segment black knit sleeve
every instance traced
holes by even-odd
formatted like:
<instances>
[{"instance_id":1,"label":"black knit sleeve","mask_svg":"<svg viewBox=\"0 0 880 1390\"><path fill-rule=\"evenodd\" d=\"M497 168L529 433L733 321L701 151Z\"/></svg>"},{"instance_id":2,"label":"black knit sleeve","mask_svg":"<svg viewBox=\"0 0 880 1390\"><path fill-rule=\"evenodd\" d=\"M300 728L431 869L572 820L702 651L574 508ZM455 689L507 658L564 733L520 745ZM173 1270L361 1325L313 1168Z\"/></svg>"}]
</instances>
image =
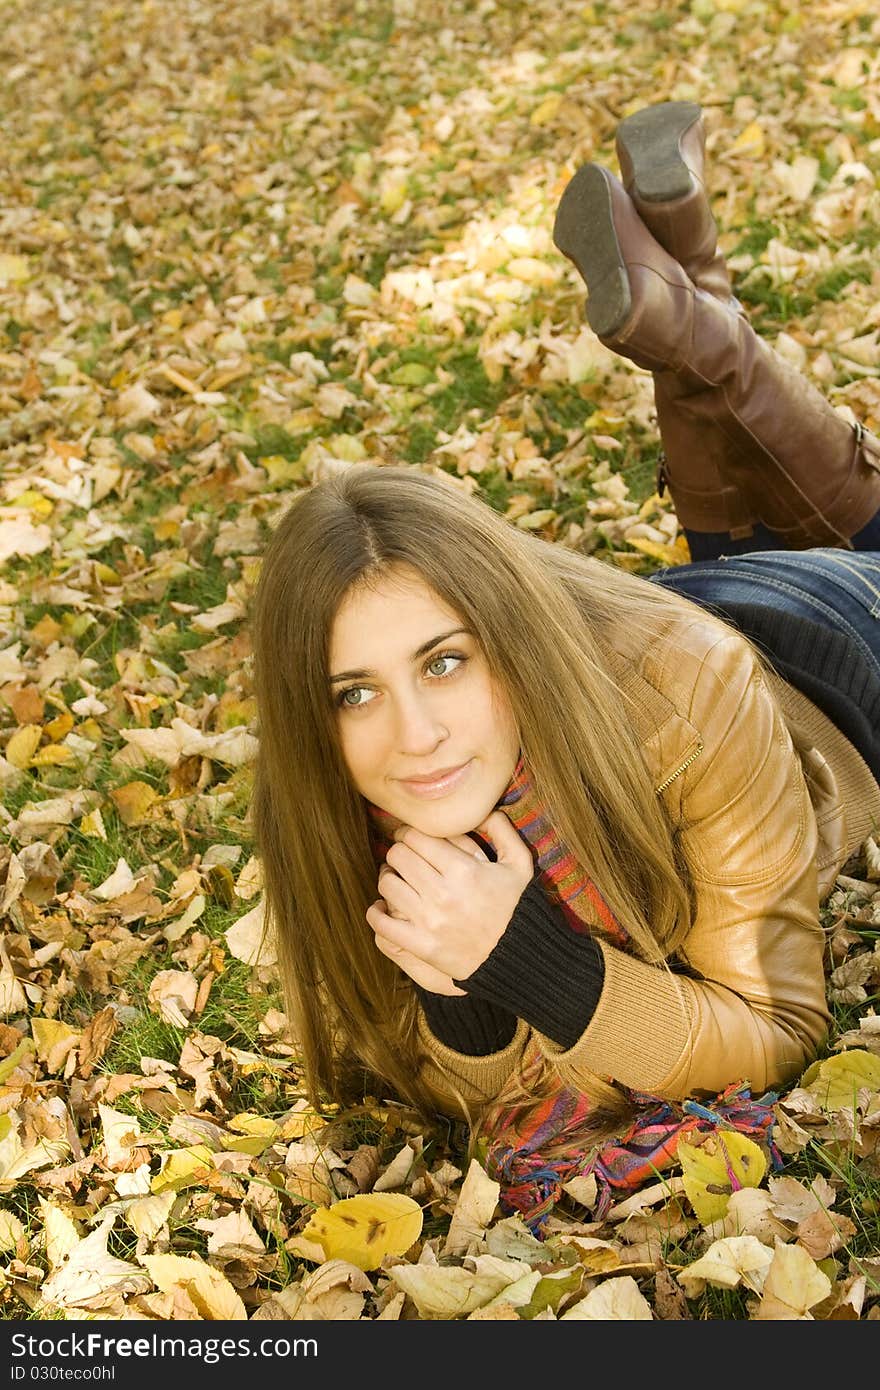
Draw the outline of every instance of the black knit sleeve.
<instances>
[{"instance_id":1,"label":"black knit sleeve","mask_svg":"<svg viewBox=\"0 0 880 1390\"><path fill-rule=\"evenodd\" d=\"M415 986L429 1027L437 1039L455 1051L472 1056L485 1056L501 1050L511 1041L517 1027L517 1018L511 1012L475 995L453 996L434 994Z\"/></svg>"},{"instance_id":2,"label":"black knit sleeve","mask_svg":"<svg viewBox=\"0 0 880 1390\"><path fill-rule=\"evenodd\" d=\"M467 979L454 982L480 999L508 1009L565 1049L574 1045L589 1023L600 998L604 980L604 963L601 951L592 937L572 929L562 908L549 900L536 875L523 893L506 930L487 959Z\"/></svg>"},{"instance_id":3,"label":"black knit sleeve","mask_svg":"<svg viewBox=\"0 0 880 1390\"><path fill-rule=\"evenodd\" d=\"M419 990L429 1025L440 1041L457 1051L470 1055L484 1055L501 1049L512 1039L518 1017L565 1049L572 1046L588 1026L600 998L604 980L604 964L601 950L590 936L573 930L562 908L549 900L536 875L522 894L506 930L487 959L467 978L453 982L468 992L466 996L438 996Z\"/></svg>"}]
</instances>

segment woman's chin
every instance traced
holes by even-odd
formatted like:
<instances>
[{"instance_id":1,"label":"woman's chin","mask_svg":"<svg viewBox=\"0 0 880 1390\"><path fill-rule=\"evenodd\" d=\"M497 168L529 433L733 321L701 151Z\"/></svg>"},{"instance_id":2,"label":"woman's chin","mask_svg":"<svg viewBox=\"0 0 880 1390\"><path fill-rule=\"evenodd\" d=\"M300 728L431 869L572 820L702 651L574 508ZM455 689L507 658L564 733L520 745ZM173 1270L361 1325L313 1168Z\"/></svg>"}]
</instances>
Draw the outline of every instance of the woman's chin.
<instances>
[{"instance_id":1,"label":"woman's chin","mask_svg":"<svg viewBox=\"0 0 880 1390\"><path fill-rule=\"evenodd\" d=\"M492 811L493 807L483 810L471 810L435 805L429 811L428 807L415 809L406 822L413 827L436 838L445 838L450 839L475 832Z\"/></svg>"}]
</instances>

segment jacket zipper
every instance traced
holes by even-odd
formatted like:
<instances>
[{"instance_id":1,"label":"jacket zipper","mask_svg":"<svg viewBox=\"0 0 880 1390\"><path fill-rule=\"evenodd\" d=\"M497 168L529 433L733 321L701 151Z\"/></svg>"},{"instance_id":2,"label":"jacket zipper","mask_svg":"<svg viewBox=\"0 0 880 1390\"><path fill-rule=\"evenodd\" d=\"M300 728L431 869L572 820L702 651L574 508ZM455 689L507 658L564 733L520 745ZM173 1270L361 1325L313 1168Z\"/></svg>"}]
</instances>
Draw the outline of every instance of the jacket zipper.
<instances>
[{"instance_id":1,"label":"jacket zipper","mask_svg":"<svg viewBox=\"0 0 880 1390\"><path fill-rule=\"evenodd\" d=\"M694 751L684 763L679 767L662 783L655 789L656 793L661 793L681 774L691 765L704 749L703 741L700 739Z\"/></svg>"}]
</instances>

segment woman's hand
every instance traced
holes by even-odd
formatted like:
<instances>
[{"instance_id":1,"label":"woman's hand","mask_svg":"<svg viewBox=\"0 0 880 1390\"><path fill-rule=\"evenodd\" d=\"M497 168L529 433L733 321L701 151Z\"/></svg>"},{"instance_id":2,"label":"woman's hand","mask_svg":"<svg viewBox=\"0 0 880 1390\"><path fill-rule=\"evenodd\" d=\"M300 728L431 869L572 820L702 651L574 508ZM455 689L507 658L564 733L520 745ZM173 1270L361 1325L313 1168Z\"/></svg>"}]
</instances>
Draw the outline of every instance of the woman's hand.
<instances>
[{"instance_id":1,"label":"woman's hand","mask_svg":"<svg viewBox=\"0 0 880 1390\"><path fill-rule=\"evenodd\" d=\"M380 899L369 907L365 917L375 934L377 948L397 963L415 982L431 992L452 995L465 993L453 984L453 979L464 979L486 960L510 921L519 898L535 873L532 853L503 812L495 811L476 829L492 843L498 857L494 864L468 835L439 839L407 826L399 826L379 876Z\"/></svg>"}]
</instances>

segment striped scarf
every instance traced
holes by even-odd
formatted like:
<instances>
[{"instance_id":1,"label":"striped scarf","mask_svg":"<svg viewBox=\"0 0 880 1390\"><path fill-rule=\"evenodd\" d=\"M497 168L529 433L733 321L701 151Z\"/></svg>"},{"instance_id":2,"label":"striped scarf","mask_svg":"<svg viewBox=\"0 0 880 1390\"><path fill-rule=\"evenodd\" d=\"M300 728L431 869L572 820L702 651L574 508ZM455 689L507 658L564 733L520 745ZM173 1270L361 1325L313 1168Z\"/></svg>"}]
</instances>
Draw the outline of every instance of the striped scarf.
<instances>
[{"instance_id":1,"label":"striped scarf","mask_svg":"<svg viewBox=\"0 0 880 1390\"><path fill-rule=\"evenodd\" d=\"M626 1092L631 1112L621 1120L621 1137L596 1145L593 1106L588 1097L564 1085L533 1039L529 1041L511 1078L485 1110L471 1138L471 1150L500 1188L500 1206L507 1214L518 1214L539 1237L568 1180L593 1173L597 1181L598 1201L595 1214L600 1220L618 1192L633 1190L675 1164L678 1141L685 1137L691 1142L722 1129L736 1129L763 1144L775 1169L782 1163L771 1138L777 1094L770 1092L754 1101L745 1083L732 1085L707 1105L691 1101L674 1103L641 1093ZM543 888L550 899L560 904L573 931L597 933L617 948L625 948L630 938L585 870L555 830L546 807L541 802L521 755L509 785L497 804L531 848ZM373 852L378 866L384 861L399 820L369 803ZM476 832L473 836L490 855L492 847Z\"/></svg>"}]
</instances>

